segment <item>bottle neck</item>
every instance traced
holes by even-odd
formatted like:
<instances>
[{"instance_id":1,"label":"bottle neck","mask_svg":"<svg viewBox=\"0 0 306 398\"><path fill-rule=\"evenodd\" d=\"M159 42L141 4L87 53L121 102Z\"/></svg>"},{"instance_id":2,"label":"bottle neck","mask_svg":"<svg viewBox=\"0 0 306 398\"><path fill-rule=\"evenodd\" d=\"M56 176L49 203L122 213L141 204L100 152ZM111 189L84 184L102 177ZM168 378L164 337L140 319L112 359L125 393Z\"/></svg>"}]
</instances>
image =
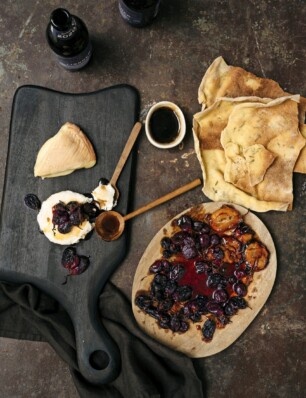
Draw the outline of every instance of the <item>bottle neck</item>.
<instances>
[{"instance_id":1,"label":"bottle neck","mask_svg":"<svg viewBox=\"0 0 306 398\"><path fill-rule=\"evenodd\" d=\"M52 25L55 29L60 31L64 31L68 30L71 25L72 19L71 15L67 10L62 8L58 8L52 12L50 20Z\"/></svg>"}]
</instances>

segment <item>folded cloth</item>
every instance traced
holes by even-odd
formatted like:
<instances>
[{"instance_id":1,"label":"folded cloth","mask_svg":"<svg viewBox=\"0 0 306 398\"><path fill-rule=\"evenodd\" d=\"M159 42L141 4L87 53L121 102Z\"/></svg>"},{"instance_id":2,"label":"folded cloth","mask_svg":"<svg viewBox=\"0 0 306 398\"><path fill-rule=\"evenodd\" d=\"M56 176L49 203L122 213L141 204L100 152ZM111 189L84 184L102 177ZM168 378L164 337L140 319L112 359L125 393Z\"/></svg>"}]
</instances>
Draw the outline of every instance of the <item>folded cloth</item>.
<instances>
[{"instance_id":1,"label":"folded cloth","mask_svg":"<svg viewBox=\"0 0 306 398\"><path fill-rule=\"evenodd\" d=\"M122 365L121 371L117 379L107 385L92 385L83 378L78 369L75 338L73 325L67 313L59 303L30 284L14 285L3 282L0 285L0 333L2 337L47 341L64 361L69 365L77 390L82 398L131 398L159 398L203 398L202 383L197 374L192 360L184 355L161 345L145 334L140 330L133 316L130 302L118 288L109 281L99 299L99 312L104 325L120 349Z\"/></svg>"}]
</instances>

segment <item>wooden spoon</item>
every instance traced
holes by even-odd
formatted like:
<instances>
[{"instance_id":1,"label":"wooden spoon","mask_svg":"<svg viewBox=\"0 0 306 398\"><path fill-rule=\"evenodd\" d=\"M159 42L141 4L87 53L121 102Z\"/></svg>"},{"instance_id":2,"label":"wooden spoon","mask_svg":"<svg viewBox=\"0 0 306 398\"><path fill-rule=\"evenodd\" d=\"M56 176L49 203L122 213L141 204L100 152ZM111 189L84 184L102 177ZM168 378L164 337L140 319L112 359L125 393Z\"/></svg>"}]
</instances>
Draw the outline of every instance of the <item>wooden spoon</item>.
<instances>
[{"instance_id":1,"label":"wooden spoon","mask_svg":"<svg viewBox=\"0 0 306 398\"><path fill-rule=\"evenodd\" d=\"M201 181L199 178L179 188L172 192L165 195L160 198L155 200L133 212L123 217L120 213L113 211L107 211L102 213L96 218L95 227L97 233L103 240L108 241L112 241L118 239L122 234L124 230L126 221L155 207L198 186L201 185Z\"/></svg>"},{"instance_id":2,"label":"wooden spoon","mask_svg":"<svg viewBox=\"0 0 306 398\"><path fill-rule=\"evenodd\" d=\"M118 200L119 196L119 191L116 185L120 175L123 169L132 149L137 138L141 130L142 126L141 122L136 122L132 130L121 155L118 162L112 177L110 181L111 186L115 189L115 193L114 202Z\"/></svg>"}]
</instances>

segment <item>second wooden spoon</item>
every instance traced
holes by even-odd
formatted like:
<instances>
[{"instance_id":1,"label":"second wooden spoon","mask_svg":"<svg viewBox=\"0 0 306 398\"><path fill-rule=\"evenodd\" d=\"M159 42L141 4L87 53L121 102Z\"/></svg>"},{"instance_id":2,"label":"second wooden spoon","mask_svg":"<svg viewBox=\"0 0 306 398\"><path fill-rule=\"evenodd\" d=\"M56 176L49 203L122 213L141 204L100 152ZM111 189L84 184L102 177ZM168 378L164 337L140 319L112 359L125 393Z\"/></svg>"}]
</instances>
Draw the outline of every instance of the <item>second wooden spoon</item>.
<instances>
[{"instance_id":1,"label":"second wooden spoon","mask_svg":"<svg viewBox=\"0 0 306 398\"><path fill-rule=\"evenodd\" d=\"M112 177L110 181L111 186L115 189L115 196L114 201L117 201L119 197L119 191L116 185L120 175L123 169L131 151L138 136L141 130L142 126L141 122L136 122L132 130L121 155Z\"/></svg>"},{"instance_id":2,"label":"second wooden spoon","mask_svg":"<svg viewBox=\"0 0 306 398\"><path fill-rule=\"evenodd\" d=\"M95 225L95 229L97 233L103 240L108 241L112 241L118 239L123 233L126 221L155 207L173 198L198 186L201 185L201 181L199 178L179 188L172 192L165 195L160 198L155 200L135 211L123 217L120 213L113 211L107 211L100 214L96 219Z\"/></svg>"}]
</instances>

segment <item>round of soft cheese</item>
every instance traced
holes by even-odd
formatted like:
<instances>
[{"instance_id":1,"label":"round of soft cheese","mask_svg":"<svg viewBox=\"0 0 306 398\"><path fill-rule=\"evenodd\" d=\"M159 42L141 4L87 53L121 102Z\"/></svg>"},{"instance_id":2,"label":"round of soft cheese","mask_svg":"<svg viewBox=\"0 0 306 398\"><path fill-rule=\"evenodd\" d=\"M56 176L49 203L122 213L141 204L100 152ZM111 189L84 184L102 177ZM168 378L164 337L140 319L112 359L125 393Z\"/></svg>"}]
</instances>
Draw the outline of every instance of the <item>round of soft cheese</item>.
<instances>
[{"instance_id":1,"label":"round of soft cheese","mask_svg":"<svg viewBox=\"0 0 306 398\"><path fill-rule=\"evenodd\" d=\"M115 199L115 190L111 184L110 183L106 184L105 185L100 182L98 186L92 192L92 194L94 198L94 200L98 202L101 210L105 210L107 211L112 210L112 208L116 206L117 203Z\"/></svg>"},{"instance_id":2,"label":"round of soft cheese","mask_svg":"<svg viewBox=\"0 0 306 398\"><path fill-rule=\"evenodd\" d=\"M54 243L62 245L71 245L76 243L85 238L88 233L93 229L94 225L87 220L83 221L79 226L73 226L70 232L66 234L59 233L56 225L54 226L52 222L52 207L60 202L67 204L70 202L75 201L82 204L93 200L81 194L75 192L69 191L62 191L52 195L46 200L42 204L41 208L37 217L37 219L40 229L49 240Z\"/></svg>"}]
</instances>

